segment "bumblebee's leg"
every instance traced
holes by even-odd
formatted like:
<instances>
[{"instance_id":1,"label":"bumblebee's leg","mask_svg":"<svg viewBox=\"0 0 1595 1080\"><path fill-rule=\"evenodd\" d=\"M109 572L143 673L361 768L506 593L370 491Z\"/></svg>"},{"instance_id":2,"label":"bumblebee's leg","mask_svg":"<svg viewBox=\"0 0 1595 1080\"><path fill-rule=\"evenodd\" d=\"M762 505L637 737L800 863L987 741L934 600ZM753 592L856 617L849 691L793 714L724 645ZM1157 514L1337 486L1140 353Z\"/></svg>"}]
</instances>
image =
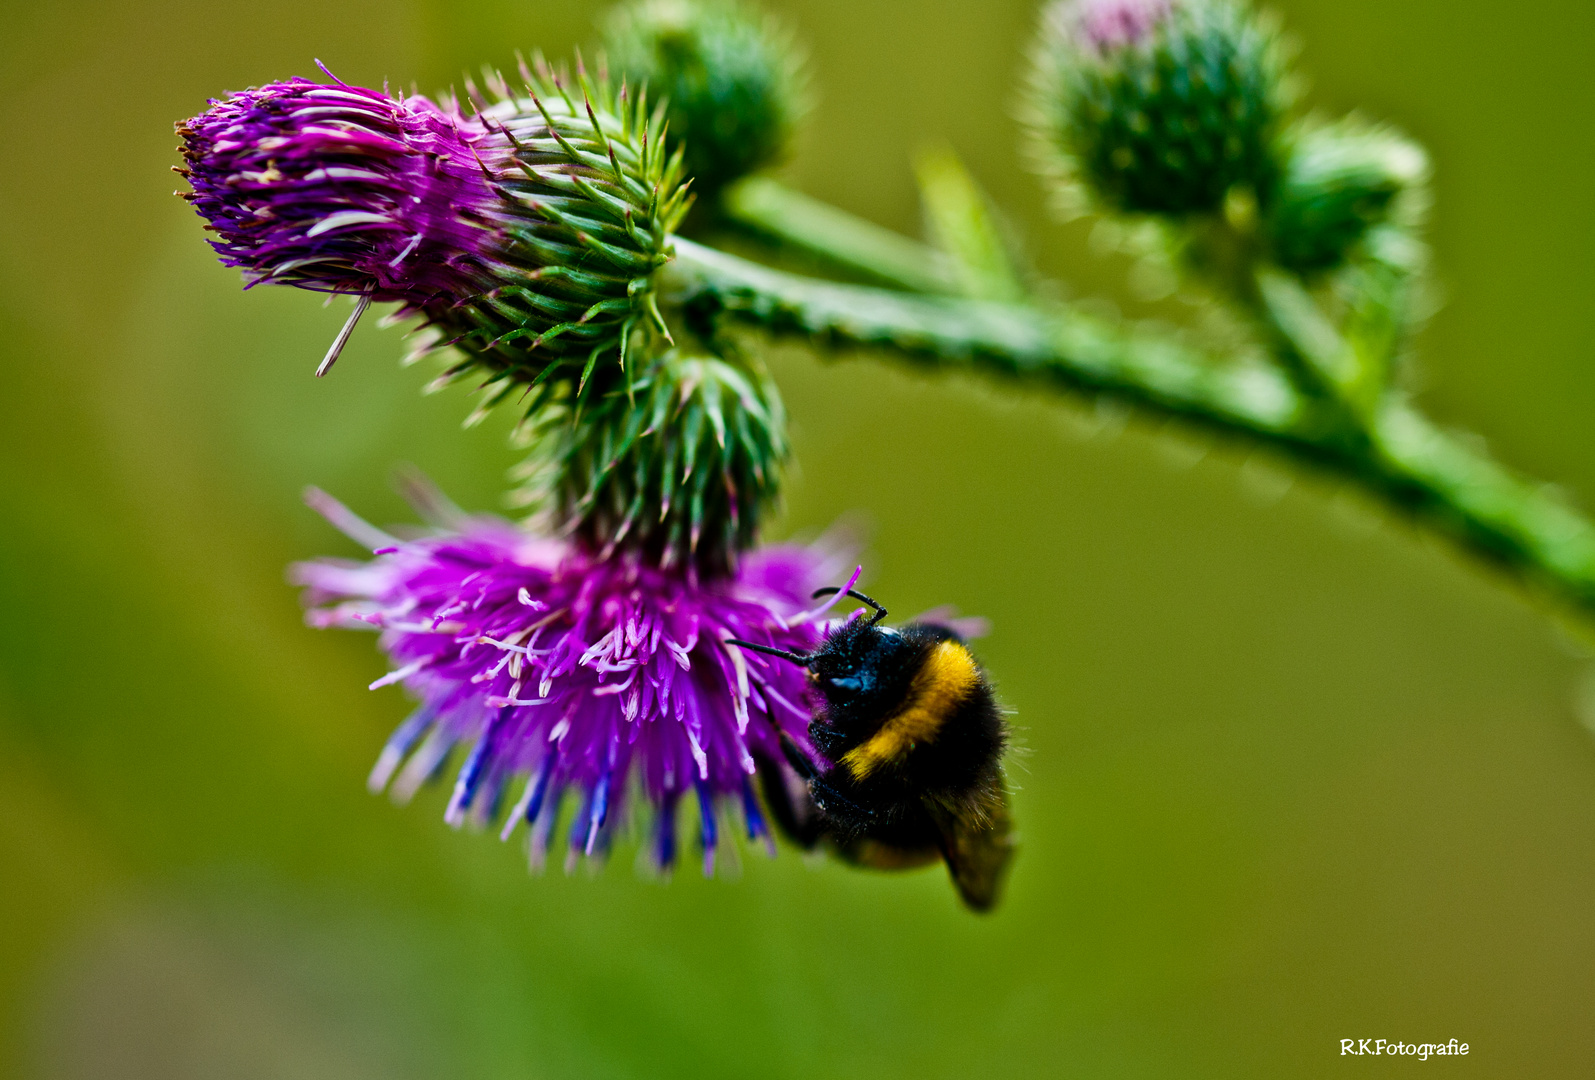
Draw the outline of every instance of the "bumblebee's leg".
<instances>
[{"instance_id":1,"label":"bumblebee's leg","mask_svg":"<svg viewBox=\"0 0 1595 1080\"><path fill-rule=\"evenodd\" d=\"M811 781L819 775L819 771L812 761L807 757L789 734L783 730L778 732L781 748L787 760L791 766L804 781Z\"/></svg>"},{"instance_id":2,"label":"bumblebee's leg","mask_svg":"<svg viewBox=\"0 0 1595 1080\"><path fill-rule=\"evenodd\" d=\"M771 819L782 834L805 850L812 850L826 834L827 829L823 815L810 794L807 781L785 765L770 758L759 756L756 760L761 794Z\"/></svg>"}]
</instances>

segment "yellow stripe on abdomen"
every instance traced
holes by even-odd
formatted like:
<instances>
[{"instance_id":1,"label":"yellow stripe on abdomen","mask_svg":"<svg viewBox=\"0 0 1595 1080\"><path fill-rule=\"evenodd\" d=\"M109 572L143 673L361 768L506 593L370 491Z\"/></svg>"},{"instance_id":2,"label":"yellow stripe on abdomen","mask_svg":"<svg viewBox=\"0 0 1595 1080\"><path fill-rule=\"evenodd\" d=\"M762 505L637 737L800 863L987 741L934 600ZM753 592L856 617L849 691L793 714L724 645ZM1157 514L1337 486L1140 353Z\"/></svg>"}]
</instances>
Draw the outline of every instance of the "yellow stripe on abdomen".
<instances>
[{"instance_id":1,"label":"yellow stripe on abdomen","mask_svg":"<svg viewBox=\"0 0 1595 1080\"><path fill-rule=\"evenodd\" d=\"M979 681L979 669L969 651L960 643L948 639L935 646L913 679L903 707L889 718L872 737L844 755L840 761L860 781L881 766L900 760L919 743L933 740L948 716L967 699Z\"/></svg>"}]
</instances>

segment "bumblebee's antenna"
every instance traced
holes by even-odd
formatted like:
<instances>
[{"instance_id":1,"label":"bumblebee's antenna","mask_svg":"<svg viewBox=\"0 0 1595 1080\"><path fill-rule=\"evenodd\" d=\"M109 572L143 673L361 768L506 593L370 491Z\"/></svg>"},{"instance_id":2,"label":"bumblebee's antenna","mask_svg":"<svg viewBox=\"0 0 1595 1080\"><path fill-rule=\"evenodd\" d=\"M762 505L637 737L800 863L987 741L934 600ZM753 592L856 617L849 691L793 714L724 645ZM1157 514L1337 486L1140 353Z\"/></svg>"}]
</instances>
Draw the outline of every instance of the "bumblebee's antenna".
<instances>
[{"instance_id":1,"label":"bumblebee's antenna","mask_svg":"<svg viewBox=\"0 0 1595 1080\"><path fill-rule=\"evenodd\" d=\"M777 648L736 639L725 639L725 643L738 646L781 658L807 668L812 659L811 655Z\"/></svg>"},{"instance_id":2,"label":"bumblebee's antenna","mask_svg":"<svg viewBox=\"0 0 1595 1080\"><path fill-rule=\"evenodd\" d=\"M875 613L868 624L873 627L887 616L887 610L870 597L852 588L823 587L812 593L812 599L841 592L866 604L873 609Z\"/></svg>"}]
</instances>

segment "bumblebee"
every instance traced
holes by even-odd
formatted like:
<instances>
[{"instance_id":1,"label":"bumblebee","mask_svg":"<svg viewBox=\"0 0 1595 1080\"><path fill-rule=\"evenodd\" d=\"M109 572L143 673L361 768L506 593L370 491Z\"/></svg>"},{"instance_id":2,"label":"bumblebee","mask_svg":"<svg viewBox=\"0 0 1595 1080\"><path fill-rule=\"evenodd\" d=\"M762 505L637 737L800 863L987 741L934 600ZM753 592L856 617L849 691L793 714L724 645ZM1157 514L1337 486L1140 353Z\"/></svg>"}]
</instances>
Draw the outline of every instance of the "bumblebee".
<instances>
[{"instance_id":1,"label":"bumblebee","mask_svg":"<svg viewBox=\"0 0 1595 1080\"><path fill-rule=\"evenodd\" d=\"M1007 742L1006 728L985 674L961 638L948 627L916 622L896 628L881 626L888 611L854 588L816 590L815 598L841 592L869 606L873 616L848 620L830 631L814 651L801 653L734 639L727 642L806 667L817 705L808 736L824 762L813 761L786 732L780 735L785 762L759 761L760 784L772 819L788 837L807 850L824 843L849 864L894 870L944 861L964 903L977 912L993 908L1014 849L1001 758Z\"/></svg>"}]
</instances>

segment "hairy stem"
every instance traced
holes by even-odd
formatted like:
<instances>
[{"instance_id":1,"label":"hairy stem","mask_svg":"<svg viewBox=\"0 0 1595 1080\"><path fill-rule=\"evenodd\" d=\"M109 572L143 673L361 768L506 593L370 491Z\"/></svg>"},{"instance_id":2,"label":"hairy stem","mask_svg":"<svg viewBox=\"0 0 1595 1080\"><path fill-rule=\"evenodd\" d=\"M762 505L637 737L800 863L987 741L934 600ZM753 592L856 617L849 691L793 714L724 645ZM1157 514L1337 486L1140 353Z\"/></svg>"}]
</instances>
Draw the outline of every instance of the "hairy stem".
<instances>
[{"instance_id":1,"label":"hairy stem","mask_svg":"<svg viewBox=\"0 0 1595 1080\"><path fill-rule=\"evenodd\" d=\"M1222 364L1171 337L1115 324L1061 306L1044 309L823 282L781 272L678 238L676 260L666 269L665 294L699 319L728 317L778 333L802 334L825 345L889 348L937 370L971 370L1007 382L1126 402L1151 415L1172 418L1271 447L1349 480L1383 502L1537 588L1595 617L1595 525L1549 492L1443 432L1392 394L1348 435L1345 409L1304 395L1272 366Z\"/></svg>"},{"instance_id":2,"label":"hairy stem","mask_svg":"<svg viewBox=\"0 0 1595 1080\"><path fill-rule=\"evenodd\" d=\"M727 220L767 241L794 248L875 284L915 292L950 294L958 292L955 269L943 253L764 177L753 177L737 183L723 195L719 206Z\"/></svg>"}]
</instances>

